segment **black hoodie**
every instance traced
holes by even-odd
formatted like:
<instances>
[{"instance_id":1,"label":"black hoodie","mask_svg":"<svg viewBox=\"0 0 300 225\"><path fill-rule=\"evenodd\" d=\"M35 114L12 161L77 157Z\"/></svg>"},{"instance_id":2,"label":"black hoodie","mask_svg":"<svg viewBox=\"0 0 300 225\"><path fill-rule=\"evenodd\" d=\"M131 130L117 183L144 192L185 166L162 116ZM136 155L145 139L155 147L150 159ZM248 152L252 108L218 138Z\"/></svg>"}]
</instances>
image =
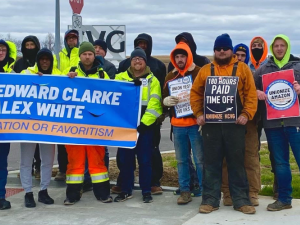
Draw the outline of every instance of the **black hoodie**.
<instances>
[{"instance_id":1,"label":"black hoodie","mask_svg":"<svg viewBox=\"0 0 300 225\"><path fill-rule=\"evenodd\" d=\"M14 70L16 73L20 73L21 71L33 66L34 66L37 54L40 49L40 43L37 37L32 35L24 38L22 42L21 51L23 55L23 57L18 60L17 61L14 66ZM29 41L33 41L35 43L36 47L35 49L31 51L31 53L25 48L25 44Z\"/></svg>"},{"instance_id":2,"label":"black hoodie","mask_svg":"<svg viewBox=\"0 0 300 225\"><path fill-rule=\"evenodd\" d=\"M44 74L52 74L53 66L53 62L54 60L52 52L48 49L46 48L42 48L37 54L36 58L37 68L38 66L38 71L43 73ZM41 57L44 57L42 56L47 56L50 60L51 63L49 68L47 69L49 70L44 71L40 66L40 61Z\"/></svg>"},{"instance_id":3,"label":"black hoodie","mask_svg":"<svg viewBox=\"0 0 300 225\"><path fill-rule=\"evenodd\" d=\"M166 68L165 64L161 61L151 56L152 50L152 37L147 34L143 33L138 35L136 39L134 41L134 47L138 47L138 42L139 40L143 40L147 41L147 47L146 51L147 59L147 66L149 66L151 71L153 74L159 81L162 89L163 87L166 75ZM131 65L130 58L128 58L120 62L118 70L118 73L125 72L130 66Z\"/></svg>"},{"instance_id":4,"label":"black hoodie","mask_svg":"<svg viewBox=\"0 0 300 225\"><path fill-rule=\"evenodd\" d=\"M191 34L187 32L183 32L175 37L175 40L177 44L178 44L181 38L182 38L186 39L193 55L193 61L197 66L202 67L205 65L210 63L210 60L204 56L198 55L197 56L196 49L197 51L197 46L194 40L192 35ZM168 73L174 69L174 67L172 63L170 62L168 66Z\"/></svg>"}]
</instances>

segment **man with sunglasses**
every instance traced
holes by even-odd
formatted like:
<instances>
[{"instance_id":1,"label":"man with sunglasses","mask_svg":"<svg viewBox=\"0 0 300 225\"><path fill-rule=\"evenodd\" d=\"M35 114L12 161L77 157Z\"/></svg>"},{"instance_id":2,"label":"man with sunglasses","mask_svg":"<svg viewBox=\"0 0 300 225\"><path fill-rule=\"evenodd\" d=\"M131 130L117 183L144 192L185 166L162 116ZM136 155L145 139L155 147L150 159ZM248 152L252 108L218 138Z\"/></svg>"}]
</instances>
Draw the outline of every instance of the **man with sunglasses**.
<instances>
[{"instance_id":1,"label":"man with sunglasses","mask_svg":"<svg viewBox=\"0 0 300 225\"><path fill-rule=\"evenodd\" d=\"M252 205L249 198L249 187L244 164L246 123L253 118L257 109L257 101L256 90L253 76L249 68L245 63L239 62L233 52L232 40L228 34L223 34L217 37L214 46L214 61L210 64L206 65L201 69L192 86L190 97L190 101L193 112L197 119L198 125L202 125L202 132L204 152L204 172L202 202L199 211L202 213L209 213L219 208L221 194L222 172L222 167L223 159L226 158L228 168L229 182L229 187L235 210L248 214L254 214L256 211ZM223 121L216 123L205 123L209 119L204 117L204 104L208 103L207 99L204 94L207 87L206 79L211 76L231 76L233 81L238 79L233 89L236 89L235 106L237 112L234 118L238 118L228 123ZM220 77L216 80L223 80Z\"/></svg>"}]
</instances>

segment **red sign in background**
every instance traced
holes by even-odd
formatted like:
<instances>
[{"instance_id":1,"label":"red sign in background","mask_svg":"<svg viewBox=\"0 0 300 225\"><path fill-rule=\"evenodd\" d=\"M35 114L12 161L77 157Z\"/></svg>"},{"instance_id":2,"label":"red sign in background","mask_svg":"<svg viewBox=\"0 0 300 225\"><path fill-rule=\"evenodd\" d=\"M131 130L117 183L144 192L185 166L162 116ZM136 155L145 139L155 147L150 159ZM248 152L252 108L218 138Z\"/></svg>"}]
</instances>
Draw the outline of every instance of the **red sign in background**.
<instances>
[{"instance_id":1,"label":"red sign in background","mask_svg":"<svg viewBox=\"0 0 300 225\"><path fill-rule=\"evenodd\" d=\"M292 69L290 70L285 70L271 73L263 75L262 78L263 86L263 90L268 97L266 101L267 115L267 120L278 119L283 118L296 117L300 116L299 104L298 97L296 93L293 88L293 82L295 81L294 74L294 70Z\"/></svg>"},{"instance_id":2,"label":"red sign in background","mask_svg":"<svg viewBox=\"0 0 300 225\"><path fill-rule=\"evenodd\" d=\"M80 14L84 5L84 0L69 0L69 2L73 11L73 13Z\"/></svg>"}]
</instances>

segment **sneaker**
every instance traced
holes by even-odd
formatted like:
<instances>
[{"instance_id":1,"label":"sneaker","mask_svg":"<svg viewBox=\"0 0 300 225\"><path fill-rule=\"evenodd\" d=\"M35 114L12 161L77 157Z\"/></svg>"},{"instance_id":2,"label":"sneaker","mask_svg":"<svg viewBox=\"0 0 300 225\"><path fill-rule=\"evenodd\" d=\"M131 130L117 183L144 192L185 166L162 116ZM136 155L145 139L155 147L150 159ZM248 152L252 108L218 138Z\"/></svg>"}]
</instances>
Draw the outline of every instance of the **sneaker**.
<instances>
[{"instance_id":1,"label":"sneaker","mask_svg":"<svg viewBox=\"0 0 300 225\"><path fill-rule=\"evenodd\" d=\"M10 209L11 207L11 206L10 202L4 199L0 199L0 210Z\"/></svg>"},{"instance_id":2,"label":"sneaker","mask_svg":"<svg viewBox=\"0 0 300 225\"><path fill-rule=\"evenodd\" d=\"M66 198L64 201L64 205L73 205L79 200L73 200Z\"/></svg>"},{"instance_id":3,"label":"sneaker","mask_svg":"<svg viewBox=\"0 0 300 225\"><path fill-rule=\"evenodd\" d=\"M34 200L34 197L32 192L29 192L25 194L25 207L29 208L33 208L36 207L36 204Z\"/></svg>"},{"instance_id":4,"label":"sneaker","mask_svg":"<svg viewBox=\"0 0 300 225\"><path fill-rule=\"evenodd\" d=\"M111 193L116 194L121 194L122 192L121 187L116 185L111 188Z\"/></svg>"},{"instance_id":5,"label":"sneaker","mask_svg":"<svg viewBox=\"0 0 300 225\"><path fill-rule=\"evenodd\" d=\"M182 191L179 198L177 200L177 204L180 205L186 204L192 201L191 194L191 192L186 191Z\"/></svg>"},{"instance_id":6,"label":"sneaker","mask_svg":"<svg viewBox=\"0 0 300 225\"><path fill-rule=\"evenodd\" d=\"M223 195L223 202L224 206L233 206L233 203L230 195Z\"/></svg>"},{"instance_id":7,"label":"sneaker","mask_svg":"<svg viewBox=\"0 0 300 225\"><path fill-rule=\"evenodd\" d=\"M245 214L255 214L256 212L255 208L253 206L245 205L243 206L234 210L239 211Z\"/></svg>"},{"instance_id":8,"label":"sneaker","mask_svg":"<svg viewBox=\"0 0 300 225\"><path fill-rule=\"evenodd\" d=\"M65 181L66 179L66 174L61 172L58 172L56 175L54 180L57 181Z\"/></svg>"},{"instance_id":9,"label":"sneaker","mask_svg":"<svg viewBox=\"0 0 300 225\"><path fill-rule=\"evenodd\" d=\"M191 196L194 197L200 197L202 194L201 190L199 186L195 186L191 191Z\"/></svg>"},{"instance_id":10,"label":"sneaker","mask_svg":"<svg viewBox=\"0 0 300 225\"><path fill-rule=\"evenodd\" d=\"M180 195L180 188L179 188L174 191L173 192L174 195Z\"/></svg>"},{"instance_id":11,"label":"sneaker","mask_svg":"<svg viewBox=\"0 0 300 225\"><path fill-rule=\"evenodd\" d=\"M35 178L35 179L40 180L41 176L40 171L38 171L36 170L34 174Z\"/></svg>"},{"instance_id":12,"label":"sneaker","mask_svg":"<svg viewBox=\"0 0 300 225\"><path fill-rule=\"evenodd\" d=\"M278 201L276 201L273 203L268 205L267 208L268 211L279 211L284 209L288 209L292 208L292 205L290 204L286 204L282 202L277 200Z\"/></svg>"},{"instance_id":13,"label":"sneaker","mask_svg":"<svg viewBox=\"0 0 300 225\"><path fill-rule=\"evenodd\" d=\"M158 195L163 193L163 189L161 187L157 186L152 186L151 189L151 194L154 195Z\"/></svg>"},{"instance_id":14,"label":"sneaker","mask_svg":"<svg viewBox=\"0 0 300 225\"><path fill-rule=\"evenodd\" d=\"M127 200L127 199L131 199L133 197L132 194L128 194L123 192L119 194L117 195L119 196L115 197L114 202L123 202Z\"/></svg>"},{"instance_id":15,"label":"sneaker","mask_svg":"<svg viewBox=\"0 0 300 225\"><path fill-rule=\"evenodd\" d=\"M54 200L48 195L47 189L39 191L38 196L38 201L45 204L50 205L50 204L54 204Z\"/></svg>"},{"instance_id":16,"label":"sneaker","mask_svg":"<svg viewBox=\"0 0 300 225\"><path fill-rule=\"evenodd\" d=\"M211 213L211 212L219 209L219 207L214 207L210 205L201 205L199 209L199 212L202 213L207 213L205 214L210 213Z\"/></svg>"},{"instance_id":17,"label":"sneaker","mask_svg":"<svg viewBox=\"0 0 300 225\"><path fill-rule=\"evenodd\" d=\"M147 193L143 195L143 202L145 203L149 203L153 202L153 197L152 199L151 193Z\"/></svg>"},{"instance_id":18,"label":"sneaker","mask_svg":"<svg viewBox=\"0 0 300 225\"><path fill-rule=\"evenodd\" d=\"M113 202L113 198L110 196L108 196L107 199L103 199L99 198L99 200L97 197L97 200L101 201L103 203L109 203Z\"/></svg>"}]
</instances>

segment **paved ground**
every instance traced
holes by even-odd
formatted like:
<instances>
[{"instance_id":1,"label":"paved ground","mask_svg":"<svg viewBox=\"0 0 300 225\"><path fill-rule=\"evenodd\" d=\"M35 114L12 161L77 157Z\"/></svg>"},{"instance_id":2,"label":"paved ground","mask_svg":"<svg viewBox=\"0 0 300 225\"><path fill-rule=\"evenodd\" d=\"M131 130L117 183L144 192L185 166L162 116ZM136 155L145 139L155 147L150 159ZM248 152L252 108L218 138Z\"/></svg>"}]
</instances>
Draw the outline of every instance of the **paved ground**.
<instances>
[{"instance_id":1,"label":"paved ground","mask_svg":"<svg viewBox=\"0 0 300 225\"><path fill-rule=\"evenodd\" d=\"M184 206L178 206L176 203L177 197L170 192L165 192L160 196L154 196L154 202L150 204L142 203L141 193L137 190L133 192L134 197L122 203L117 203L103 204L95 199L92 192L84 193L81 201L72 206L64 207L63 202L65 195L65 184L59 183L52 181L49 190L50 195L54 198L56 204L48 206L38 202L36 208L30 209L25 208L23 204L24 192L21 192L8 198L12 205L12 209L3 211L0 211L0 225L52 225L96 225L100 224L111 225L139 225L143 224L156 225L195 225L199 224L204 225L208 224L235 225L281 225L285 224L294 225L299 224L300 218L300 200L293 200L293 209L276 212L270 212L266 211L266 205L274 201L269 197L260 197L260 206L256 208L258 212L254 215L246 215L236 211L231 207L226 207L222 206L219 210L207 215L198 213L198 209L201 202L201 197L193 198L192 202ZM8 187L19 188L18 180L10 177ZM35 199L37 200L38 187L34 188Z\"/></svg>"},{"instance_id":2,"label":"paved ground","mask_svg":"<svg viewBox=\"0 0 300 225\"><path fill-rule=\"evenodd\" d=\"M174 148L173 142L170 141L170 127L169 118L167 118L163 124L162 128L161 129L161 138L160 149L162 152L165 151L173 150ZM20 161L20 144L18 143L12 143L11 145L11 149L8 160L8 170L10 171L19 169ZM109 148L110 156L111 157L115 157L117 150L117 148L111 148L113 147ZM266 141L265 136L263 133L262 140L262 141ZM57 161L55 156L55 164L57 164Z\"/></svg>"}]
</instances>

